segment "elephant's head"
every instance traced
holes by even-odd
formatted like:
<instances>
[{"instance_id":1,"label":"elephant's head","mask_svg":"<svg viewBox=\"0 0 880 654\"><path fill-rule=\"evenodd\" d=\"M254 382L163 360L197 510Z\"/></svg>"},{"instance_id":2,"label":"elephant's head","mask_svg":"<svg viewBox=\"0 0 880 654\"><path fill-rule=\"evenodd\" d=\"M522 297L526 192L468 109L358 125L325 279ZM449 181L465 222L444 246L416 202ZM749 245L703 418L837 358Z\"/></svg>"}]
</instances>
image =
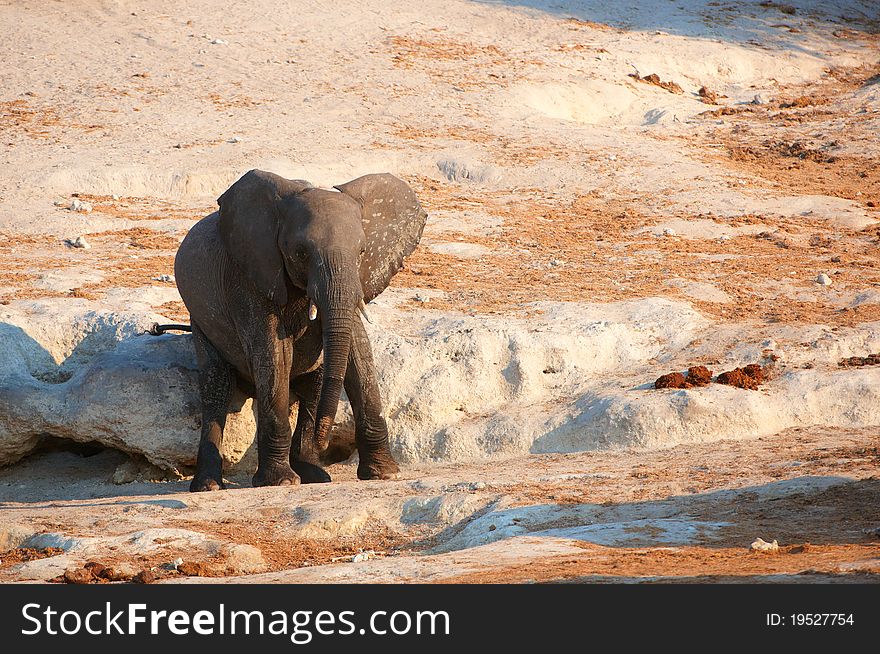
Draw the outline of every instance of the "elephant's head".
<instances>
[{"instance_id":1,"label":"elephant's head","mask_svg":"<svg viewBox=\"0 0 880 654\"><path fill-rule=\"evenodd\" d=\"M421 235L426 216L415 195L405 183L390 174L367 175L337 187L338 192L314 187L302 180L287 180L271 173L253 170L243 176L219 198L221 236L226 247L257 291L278 307L285 307L290 301L308 296L307 310L311 319L320 317L323 334L324 363L322 384L316 418L316 435L319 448L324 448L334 420L348 362L353 320L358 320L358 309L384 290L402 265L403 258L413 251Z\"/></svg>"}]
</instances>

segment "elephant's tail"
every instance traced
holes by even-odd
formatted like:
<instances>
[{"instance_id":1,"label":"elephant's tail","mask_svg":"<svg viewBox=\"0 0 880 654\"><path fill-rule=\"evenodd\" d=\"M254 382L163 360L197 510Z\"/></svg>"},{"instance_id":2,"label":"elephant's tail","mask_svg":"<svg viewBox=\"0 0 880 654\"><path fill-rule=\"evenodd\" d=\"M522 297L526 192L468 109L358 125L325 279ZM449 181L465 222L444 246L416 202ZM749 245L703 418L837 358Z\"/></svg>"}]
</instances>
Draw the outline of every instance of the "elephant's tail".
<instances>
[{"instance_id":1,"label":"elephant's tail","mask_svg":"<svg viewBox=\"0 0 880 654\"><path fill-rule=\"evenodd\" d=\"M189 325L179 324L167 324L161 325L158 323L153 323L149 330L148 330L143 333L155 336L163 335L168 331L178 331L191 332L193 328Z\"/></svg>"}]
</instances>

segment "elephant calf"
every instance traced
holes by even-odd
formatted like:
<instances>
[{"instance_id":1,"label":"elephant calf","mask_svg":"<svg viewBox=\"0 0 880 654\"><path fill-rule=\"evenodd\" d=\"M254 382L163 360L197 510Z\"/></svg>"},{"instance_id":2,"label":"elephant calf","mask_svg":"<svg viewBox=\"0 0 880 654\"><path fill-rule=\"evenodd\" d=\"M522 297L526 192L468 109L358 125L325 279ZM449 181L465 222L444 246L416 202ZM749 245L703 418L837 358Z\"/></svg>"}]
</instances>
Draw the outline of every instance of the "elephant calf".
<instances>
[{"instance_id":1,"label":"elephant calf","mask_svg":"<svg viewBox=\"0 0 880 654\"><path fill-rule=\"evenodd\" d=\"M202 415L201 437L191 491L223 489L220 448L231 395L236 386L256 401L258 468L252 480L255 486L331 481L319 464L318 454L326 447L343 385L354 412L359 479L388 479L399 471L390 451L370 345L359 315L366 303L382 293L419 241L427 216L409 185L389 174L370 174L328 190L254 169L239 179L218 199L219 210L198 222L182 241L174 263L177 286L190 315L198 365ZM298 401L296 427L291 433L290 406Z\"/></svg>"}]
</instances>

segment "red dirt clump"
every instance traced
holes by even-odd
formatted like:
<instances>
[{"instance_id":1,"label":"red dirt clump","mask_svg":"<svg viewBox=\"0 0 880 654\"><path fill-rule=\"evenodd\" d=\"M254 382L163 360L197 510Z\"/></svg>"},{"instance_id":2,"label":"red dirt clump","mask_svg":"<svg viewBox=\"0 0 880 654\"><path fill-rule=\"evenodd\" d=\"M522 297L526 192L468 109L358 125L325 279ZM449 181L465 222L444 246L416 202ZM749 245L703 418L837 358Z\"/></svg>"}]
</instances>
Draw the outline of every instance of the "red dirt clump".
<instances>
[{"instance_id":1,"label":"red dirt clump","mask_svg":"<svg viewBox=\"0 0 880 654\"><path fill-rule=\"evenodd\" d=\"M873 354L870 354L865 357L860 357L856 356L842 359L838 362L839 367L859 367L876 365L880 365L880 353Z\"/></svg>"},{"instance_id":2,"label":"red dirt clump","mask_svg":"<svg viewBox=\"0 0 880 654\"><path fill-rule=\"evenodd\" d=\"M14 564L46 558L61 554L65 551L60 548L53 548L17 548L0 553L0 559L3 567Z\"/></svg>"},{"instance_id":3,"label":"red dirt clump","mask_svg":"<svg viewBox=\"0 0 880 654\"><path fill-rule=\"evenodd\" d=\"M672 388L689 388L690 384L686 380L685 376L678 372L673 372L660 377L654 382L655 389Z\"/></svg>"},{"instance_id":4,"label":"red dirt clump","mask_svg":"<svg viewBox=\"0 0 880 654\"><path fill-rule=\"evenodd\" d=\"M674 372L661 376L655 381L654 385L656 389L669 388L675 388L673 389L698 387L707 385L711 382L712 372L704 366L693 366L688 369L686 376L678 372Z\"/></svg>"},{"instance_id":5,"label":"red dirt clump","mask_svg":"<svg viewBox=\"0 0 880 654\"><path fill-rule=\"evenodd\" d=\"M132 583L147 584L152 583L156 581L156 575L149 570L143 570L130 579Z\"/></svg>"},{"instance_id":6,"label":"red dirt clump","mask_svg":"<svg viewBox=\"0 0 880 654\"><path fill-rule=\"evenodd\" d=\"M706 366L694 366L689 368L687 374L687 381L693 386L704 386L709 384L713 375L712 371L705 367Z\"/></svg>"},{"instance_id":7,"label":"red dirt clump","mask_svg":"<svg viewBox=\"0 0 880 654\"><path fill-rule=\"evenodd\" d=\"M632 73L629 76L639 81L654 85L675 94L681 94L685 91L676 83L671 81L667 82L662 81L659 76L655 73L642 77L637 73Z\"/></svg>"},{"instance_id":8,"label":"red dirt clump","mask_svg":"<svg viewBox=\"0 0 880 654\"><path fill-rule=\"evenodd\" d=\"M66 570L61 577L57 578L57 580L63 583L74 584L89 584L97 581L97 579L91 570L84 569L76 569Z\"/></svg>"},{"instance_id":9,"label":"red dirt clump","mask_svg":"<svg viewBox=\"0 0 880 654\"><path fill-rule=\"evenodd\" d=\"M702 102L706 104L717 104L718 96L717 92L704 86L703 86L698 90L698 94Z\"/></svg>"},{"instance_id":10,"label":"red dirt clump","mask_svg":"<svg viewBox=\"0 0 880 654\"><path fill-rule=\"evenodd\" d=\"M190 562L186 561L177 566L177 570L181 575L188 576L204 577L205 576L213 576L214 572L210 566L201 562Z\"/></svg>"},{"instance_id":11,"label":"red dirt clump","mask_svg":"<svg viewBox=\"0 0 880 654\"><path fill-rule=\"evenodd\" d=\"M743 368L739 368L719 374L716 380L719 383L750 390L757 390L760 385L765 381L765 372L763 368L760 364L750 364Z\"/></svg>"}]
</instances>

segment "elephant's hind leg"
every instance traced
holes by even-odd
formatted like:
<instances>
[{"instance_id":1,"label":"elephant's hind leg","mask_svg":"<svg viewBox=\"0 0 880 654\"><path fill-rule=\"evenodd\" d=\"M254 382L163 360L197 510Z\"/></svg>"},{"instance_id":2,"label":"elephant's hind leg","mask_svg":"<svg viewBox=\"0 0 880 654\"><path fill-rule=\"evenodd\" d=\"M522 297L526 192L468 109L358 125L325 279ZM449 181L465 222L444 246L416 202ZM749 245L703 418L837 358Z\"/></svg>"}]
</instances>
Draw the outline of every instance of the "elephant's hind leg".
<instances>
[{"instance_id":1,"label":"elephant's hind leg","mask_svg":"<svg viewBox=\"0 0 880 654\"><path fill-rule=\"evenodd\" d=\"M290 464L293 469L300 477L302 483L323 483L331 481L331 477L320 465L319 453L315 436L315 418L322 378L322 370L320 367L315 371L299 376L292 381L291 389L298 399L298 405L296 425L291 443L290 458Z\"/></svg>"},{"instance_id":2,"label":"elephant's hind leg","mask_svg":"<svg viewBox=\"0 0 880 654\"><path fill-rule=\"evenodd\" d=\"M193 323L192 331L199 370L198 379L202 410L201 434L197 458L196 471L189 489L194 492L217 490L224 488L222 477L222 462L221 449L228 408L235 382L234 370L222 357L197 326Z\"/></svg>"}]
</instances>

